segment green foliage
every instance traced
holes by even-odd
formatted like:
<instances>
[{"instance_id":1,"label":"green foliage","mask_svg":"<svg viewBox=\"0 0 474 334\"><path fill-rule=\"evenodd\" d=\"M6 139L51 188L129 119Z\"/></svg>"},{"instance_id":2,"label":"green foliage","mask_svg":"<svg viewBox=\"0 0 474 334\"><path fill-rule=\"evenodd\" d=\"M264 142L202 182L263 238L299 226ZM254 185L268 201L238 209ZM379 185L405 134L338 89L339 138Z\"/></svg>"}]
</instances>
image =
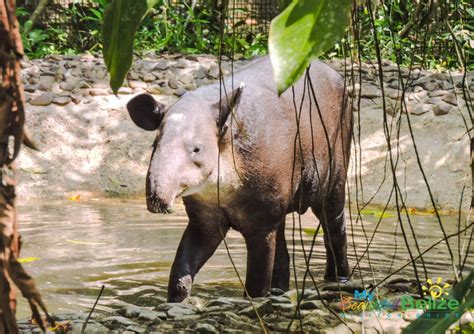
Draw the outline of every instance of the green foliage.
<instances>
[{"instance_id":1,"label":"green foliage","mask_svg":"<svg viewBox=\"0 0 474 334\"><path fill-rule=\"evenodd\" d=\"M421 333L432 334L445 333L449 326L453 323L466 311L474 307L474 287L473 283L474 277L474 270L473 269L466 278L454 286L447 299L456 300L460 302L460 305L454 310L449 311L449 315L447 317L435 318L436 314L427 318L427 314L433 311L426 311L423 315L413 322L403 330L403 334L412 334ZM440 311L434 311L435 312L435 313Z\"/></svg>"},{"instance_id":2,"label":"green foliage","mask_svg":"<svg viewBox=\"0 0 474 334\"><path fill-rule=\"evenodd\" d=\"M402 65L417 64L429 69L460 68L462 58L469 69L474 69L474 24L474 11L471 0L458 0L447 2L433 2L426 0L415 1L393 0L383 2L379 5L373 7L375 26L382 58L395 62L398 60ZM370 20L370 12L365 1L360 1L355 16L357 21L352 30L353 34L349 33L343 41L325 54L325 58L342 57L347 56L347 47L355 50L354 54L356 58L360 56L363 61L368 61L376 58L374 43L374 32ZM457 49L455 39L460 44Z\"/></svg>"},{"instance_id":3,"label":"green foliage","mask_svg":"<svg viewBox=\"0 0 474 334\"><path fill-rule=\"evenodd\" d=\"M114 0L108 8L105 13L102 32L104 44L103 51L104 60L111 77L110 82L112 90L116 93L122 84L125 77L132 63L133 57L133 46L136 31L141 21L148 11L155 5L155 1L137 0L138 1Z\"/></svg>"},{"instance_id":4,"label":"green foliage","mask_svg":"<svg viewBox=\"0 0 474 334\"><path fill-rule=\"evenodd\" d=\"M327 0L294 0L281 14L272 21L270 32L269 47L271 60L274 70L274 74L279 94L283 92L301 77L311 60L333 46L337 40L341 38L347 26L352 1L348 0L335 1Z\"/></svg>"}]
</instances>

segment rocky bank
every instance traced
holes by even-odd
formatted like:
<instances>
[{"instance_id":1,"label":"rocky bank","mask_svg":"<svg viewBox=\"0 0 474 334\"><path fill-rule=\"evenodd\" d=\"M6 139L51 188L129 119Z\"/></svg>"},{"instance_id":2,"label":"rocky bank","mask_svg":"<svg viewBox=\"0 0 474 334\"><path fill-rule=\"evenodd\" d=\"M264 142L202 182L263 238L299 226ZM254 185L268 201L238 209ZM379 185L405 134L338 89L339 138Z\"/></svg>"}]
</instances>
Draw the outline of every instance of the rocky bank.
<instances>
[{"instance_id":1,"label":"rocky bank","mask_svg":"<svg viewBox=\"0 0 474 334\"><path fill-rule=\"evenodd\" d=\"M188 91L218 80L219 70L215 57L190 55L157 55L150 53L135 61L127 79L117 96L111 94L106 70L102 59L90 55L76 56L51 56L45 59L26 61L22 64L27 103L27 124L41 151L23 150L18 161L21 179L19 193L23 200L30 198L54 198L78 195L85 197L116 196L143 196L145 176L154 134L142 131L132 124L124 107L129 99L137 93L147 92L168 106ZM377 66L370 64L354 64L353 69L342 61L332 61L328 64L346 76L354 105L355 127L349 181L350 198L354 203L357 194L361 203L373 198L371 204L383 205L389 200L393 206L395 196L390 196L393 186L391 167L391 159L396 168L397 181L408 207L432 208L432 204L415 153L415 143L423 170L430 185L435 203L443 208L452 209L459 207L461 190L465 185L464 208L469 209L471 180L470 171L470 147L466 124L470 123L467 103L471 106L474 92L474 73L467 73L464 83L466 90L462 92L463 74L458 72L438 72L419 70L399 69L389 62L384 62L383 73L384 100L379 82ZM225 75L245 64L243 60L231 64L228 60L221 65ZM388 153L386 131L391 134L392 160ZM387 127L384 126L383 104L385 100ZM402 95L401 78L407 89ZM355 85L350 81L351 74L355 75ZM413 131L413 139L409 131L409 123ZM406 104L406 108L400 109L402 102ZM358 84L360 72L362 85Z\"/></svg>"}]
</instances>

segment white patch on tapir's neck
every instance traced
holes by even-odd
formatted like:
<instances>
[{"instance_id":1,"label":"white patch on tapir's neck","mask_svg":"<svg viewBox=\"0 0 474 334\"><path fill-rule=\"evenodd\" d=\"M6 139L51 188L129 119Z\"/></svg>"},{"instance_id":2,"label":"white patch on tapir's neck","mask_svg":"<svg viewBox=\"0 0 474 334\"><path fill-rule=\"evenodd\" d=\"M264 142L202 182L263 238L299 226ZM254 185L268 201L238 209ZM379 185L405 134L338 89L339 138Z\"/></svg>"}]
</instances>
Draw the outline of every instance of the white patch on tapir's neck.
<instances>
[{"instance_id":1,"label":"white patch on tapir's neck","mask_svg":"<svg viewBox=\"0 0 474 334\"><path fill-rule=\"evenodd\" d=\"M225 157L221 156L220 163L220 167L218 171L217 167L211 174L207 180L202 184L192 187L188 188L181 196L183 197L188 196L195 194L199 194L204 197L215 197L217 190L217 181L219 178L219 189L220 195L224 197L239 188L242 184L242 182L234 164L233 161L228 161Z\"/></svg>"},{"instance_id":2,"label":"white patch on tapir's neck","mask_svg":"<svg viewBox=\"0 0 474 334\"><path fill-rule=\"evenodd\" d=\"M168 121L179 122L181 122L184 116L182 113L173 113L175 114L171 114L168 118Z\"/></svg>"}]
</instances>

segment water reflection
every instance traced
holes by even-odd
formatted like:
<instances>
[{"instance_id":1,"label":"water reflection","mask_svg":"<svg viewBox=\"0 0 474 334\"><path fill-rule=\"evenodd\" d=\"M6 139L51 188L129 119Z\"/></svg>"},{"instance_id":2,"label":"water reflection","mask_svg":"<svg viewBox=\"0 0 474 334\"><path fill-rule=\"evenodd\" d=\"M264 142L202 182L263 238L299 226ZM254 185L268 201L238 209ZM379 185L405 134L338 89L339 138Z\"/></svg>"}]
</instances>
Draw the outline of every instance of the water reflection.
<instances>
[{"instance_id":1,"label":"water reflection","mask_svg":"<svg viewBox=\"0 0 474 334\"><path fill-rule=\"evenodd\" d=\"M174 215L154 215L147 212L143 201L100 200L84 202L27 203L20 207L20 226L24 244L22 251L22 258L34 257L39 259L24 265L35 279L50 310L57 313L82 311L87 312L94 301L102 284L107 286L98 309L105 311L127 303L151 306L165 301L169 270L181 236L187 223L187 218L182 205L177 205ZM368 279L373 275L379 279L404 264L410 259L395 216L384 218L369 250L369 256L364 257L356 274ZM193 295L202 297L217 296L241 296L242 292L225 248L222 244L215 254L201 270L196 278ZM356 255L361 256L370 238L378 220L375 216L364 216L364 223L349 224L349 260L352 267L356 262ZM302 232L303 240L300 239L299 219L287 216L287 237L290 254L295 254L297 271L300 278L305 269L303 247L308 255L312 237L310 233ZM442 234L434 217L428 216L412 216L415 233L422 251L441 238ZM442 243L424 258L429 277L452 277L449 253ZM226 240L240 276L245 277L246 251L244 241L238 232L230 231ZM312 273L317 280L322 281L325 258L322 236L318 235L311 263ZM310 213L301 217L302 229L315 229L317 220ZM443 220L447 234L454 233L457 228L457 218L446 216ZM21 299L19 307L19 317L29 316L28 306ZM413 268L409 266L400 273L407 277L413 277ZM457 257L457 238L452 238L450 242ZM473 257L467 260L467 271L473 267ZM416 254L413 239L410 234L409 241L412 251ZM296 237L294 248L292 242L293 226Z\"/></svg>"}]
</instances>

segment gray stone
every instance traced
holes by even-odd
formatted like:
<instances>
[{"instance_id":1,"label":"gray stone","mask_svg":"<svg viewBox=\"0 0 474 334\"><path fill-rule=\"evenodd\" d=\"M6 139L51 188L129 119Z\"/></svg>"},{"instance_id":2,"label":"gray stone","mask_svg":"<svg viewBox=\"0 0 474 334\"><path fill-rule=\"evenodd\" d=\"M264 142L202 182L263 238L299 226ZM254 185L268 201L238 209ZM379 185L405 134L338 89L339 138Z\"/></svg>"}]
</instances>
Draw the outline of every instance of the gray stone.
<instances>
[{"instance_id":1,"label":"gray stone","mask_svg":"<svg viewBox=\"0 0 474 334\"><path fill-rule=\"evenodd\" d=\"M189 308L188 308L176 306L174 307L173 307L167 311L167 316L171 318L181 317L187 315L195 315L196 313L195 311Z\"/></svg>"},{"instance_id":2,"label":"gray stone","mask_svg":"<svg viewBox=\"0 0 474 334\"><path fill-rule=\"evenodd\" d=\"M303 310L307 310L320 309L321 307L321 302L313 300L308 300L310 301L305 301L300 304L300 309Z\"/></svg>"},{"instance_id":3,"label":"gray stone","mask_svg":"<svg viewBox=\"0 0 474 334\"><path fill-rule=\"evenodd\" d=\"M61 82L59 86L62 90L69 91L73 91L76 87L77 83L75 82L69 81L65 81L67 82Z\"/></svg>"},{"instance_id":4,"label":"gray stone","mask_svg":"<svg viewBox=\"0 0 474 334\"><path fill-rule=\"evenodd\" d=\"M441 100L454 106L457 106L458 104L456 94L453 92L447 94L442 97L441 96Z\"/></svg>"},{"instance_id":5,"label":"gray stone","mask_svg":"<svg viewBox=\"0 0 474 334\"><path fill-rule=\"evenodd\" d=\"M83 97L81 94L72 94L70 95L72 102L75 102L73 103L78 104L82 101Z\"/></svg>"},{"instance_id":6,"label":"gray stone","mask_svg":"<svg viewBox=\"0 0 474 334\"><path fill-rule=\"evenodd\" d=\"M257 316L255 311L257 311L260 316L262 316L272 312L273 310L272 304L270 300L266 300L259 303L254 302L252 307L252 305L251 305L245 308L238 312L238 314L247 316L251 318L256 318Z\"/></svg>"},{"instance_id":7,"label":"gray stone","mask_svg":"<svg viewBox=\"0 0 474 334\"><path fill-rule=\"evenodd\" d=\"M423 84L422 87L426 90L431 92L437 90L439 88L439 84L436 81L432 82L431 81Z\"/></svg>"},{"instance_id":8,"label":"gray stone","mask_svg":"<svg viewBox=\"0 0 474 334\"><path fill-rule=\"evenodd\" d=\"M161 86L156 84L151 84L147 89L148 94L159 95L163 93L163 90Z\"/></svg>"},{"instance_id":9,"label":"gray stone","mask_svg":"<svg viewBox=\"0 0 474 334\"><path fill-rule=\"evenodd\" d=\"M184 68L188 67L189 63L186 59L182 58L180 58L175 65L176 68Z\"/></svg>"},{"instance_id":10,"label":"gray stone","mask_svg":"<svg viewBox=\"0 0 474 334\"><path fill-rule=\"evenodd\" d=\"M89 90L89 94L92 96L100 96L109 95L109 94L107 89L95 88L93 88Z\"/></svg>"},{"instance_id":11,"label":"gray stone","mask_svg":"<svg viewBox=\"0 0 474 334\"><path fill-rule=\"evenodd\" d=\"M154 67L154 70L165 70L169 68L169 64L168 61L164 60L160 60L157 62L156 63Z\"/></svg>"},{"instance_id":12,"label":"gray stone","mask_svg":"<svg viewBox=\"0 0 474 334\"><path fill-rule=\"evenodd\" d=\"M394 89L399 90L397 89L401 89L401 85L398 80L393 80L389 83L388 87Z\"/></svg>"},{"instance_id":13,"label":"gray stone","mask_svg":"<svg viewBox=\"0 0 474 334\"><path fill-rule=\"evenodd\" d=\"M24 84L24 90L25 92L34 93L36 91L37 87L37 85L26 84L25 86Z\"/></svg>"},{"instance_id":14,"label":"gray stone","mask_svg":"<svg viewBox=\"0 0 474 334\"><path fill-rule=\"evenodd\" d=\"M178 87L178 89L174 92L174 96L175 95L179 97L183 96L187 91L187 90L182 87Z\"/></svg>"},{"instance_id":15,"label":"gray stone","mask_svg":"<svg viewBox=\"0 0 474 334\"><path fill-rule=\"evenodd\" d=\"M416 115L421 115L431 111L432 110L432 106L428 104L420 103L419 103L415 105L415 107L411 110L411 114Z\"/></svg>"},{"instance_id":16,"label":"gray stone","mask_svg":"<svg viewBox=\"0 0 474 334\"><path fill-rule=\"evenodd\" d=\"M128 80L139 80L140 78L140 74L134 71L130 71L127 76Z\"/></svg>"},{"instance_id":17,"label":"gray stone","mask_svg":"<svg viewBox=\"0 0 474 334\"><path fill-rule=\"evenodd\" d=\"M370 98L381 97L382 95L380 89L375 86L371 85L364 85L362 86L361 97Z\"/></svg>"},{"instance_id":18,"label":"gray stone","mask_svg":"<svg viewBox=\"0 0 474 334\"><path fill-rule=\"evenodd\" d=\"M199 323L196 327L194 332L206 334L210 334L219 333L219 332L213 325L204 323Z\"/></svg>"},{"instance_id":19,"label":"gray stone","mask_svg":"<svg viewBox=\"0 0 474 334\"><path fill-rule=\"evenodd\" d=\"M146 328L138 326L132 325L131 325L127 327L126 330L134 333L146 333Z\"/></svg>"},{"instance_id":20,"label":"gray stone","mask_svg":"<svg viewBox=\"0 0 474 334\"><path fill-rule=\"evenodd\" d=\"M130 88L135 89L145 89L149 86L144 82L132 80L131 79L128 83Z\"/></svg>"},{"instance_id":21,"label":"gray stone","mask_svg":"<svg viewBox=\"0 0 474 334\"><path fill-rule=\"evenodd\" d=\"M54 95L50 93L45 93L35 98L30 101L30 104L36 106L46 106L51 104L53 100Z\"/></svg>"},{"instance_id":22,"label":"gray stone","mask_svg":"<svg viewBox=\"0 0 474 334\"><path fill-rule=\"evenodd\" d=\"M52 103L56 104L60 106L62 106L66 105L71 102L71 100L69 96L55 96L53 99Z\"/></svg>"},{"instance_id":23,"label":"gray stone","mask_svg":"<svg viewBox=\"0 0 474 334\"><path fill-rule=\"evenodd\" d=\"M52 90L52 85L53 84L49 83L40 82L37 87L38 90L48 92Z\"/></svg>"},{"instance_id":24,"label":"gray stone","mask_svg":"<svg viewBox=\"0 0 474 334\"><path fill-rule=\"evenodd\" d=\"M186 84L190 84L194 82L194 78L192 74L190 73L185 73L181 75L178 78L179 81L186 85Z\"/></svg>"},{"instance_id":25,"label":"gray stone","mask_svg":"<svg viewBox=\"0 0 474 334\"><path fill-rule=\"evenodd\" d=\"M280 295L276 296L272 296L268 299L270 299L272 303L292 303L290 299L286 296Z\"/></svg>"},{"instance_id":26,"label":"gray stone","mask_svg":"<svg viewBox=\"0 0 474 334\"><path fill-rule=\"evenodd\" d=\"M173 89L177 89L178 87L178 83L176 79L172 77L170 79L169 77L168 83L169 87Z\"/></svg>"},{"instance_id":27,"label":"gray stone","mask_svg":"<svg viewBox=\"0 0 474 334\"><path fill-rule=\"evenodd\" d=\"M202 66L200 66L195 70L194 69L193 74L196 79L202 79L206 77L208 72L206 68Z\"/></svg>"},{"instance_id":28,"label":"gray stone","mask_svg":"<svg viewBox=\"0 0 474 334\"><path fill-rule=\"evenodd\" d=\"M436 104L433 109L433 113L437 116L445 115L449 113L449 112L452 107L452 105L444 102L439 102L441 103Z\"/></svg>"},{"instance_id":29,"label":"gray stone","mask_svg":"<svg viewBox=\"0 0 474 334\"><path fill-rule=\"evenodd\" d=\"M133 93L133 92L132 88L128 87L120 87L117 93L121 95L128 95Z\"/></svg>"},{"instance_id":30,"label":"gray stone","mask_svg":"<svg viewBox=\"0 0 474 334\"><path fill-rule=\"evenodd\" d=\"M219 66L216 64L212 64L210 67L208 75L210 78L217 79L219 78Z\"/></svg>"},{"instance_id":31,"label":"gray stone","mask_svg":"<svg viewBox=\"0 0 474 334\"><path fill-rule=\"evenodd\" d=\"M142 74L142 80L146 82L151 82L155 80L156 80L156 78L153 74L148 72L149 73L146 73Z\"/></svg>"},{"instance_id":32,"label":"gray stone","mask_svg":"<svg viewBox=\"0 0 474 334\"><path fill-rule=\"evenodd\" d=\"M166 319L166 315L164 312L160 312L149 310L143 310L139 313L138 318L141 320L156 322L160 322L162 319L162 318Z\"/></svg>"},{"instance_id":33,"label":"gray stone","mask_svg":"<svg viewBox=\"0 0 474 334\"><path fill-rule=\"evenodd\" d=\"M135 326L139 325L135 322L122 316L111 316L103 319L104 322L107 323L116 324L124 326Z\"/></svg>"}]
</instances>

